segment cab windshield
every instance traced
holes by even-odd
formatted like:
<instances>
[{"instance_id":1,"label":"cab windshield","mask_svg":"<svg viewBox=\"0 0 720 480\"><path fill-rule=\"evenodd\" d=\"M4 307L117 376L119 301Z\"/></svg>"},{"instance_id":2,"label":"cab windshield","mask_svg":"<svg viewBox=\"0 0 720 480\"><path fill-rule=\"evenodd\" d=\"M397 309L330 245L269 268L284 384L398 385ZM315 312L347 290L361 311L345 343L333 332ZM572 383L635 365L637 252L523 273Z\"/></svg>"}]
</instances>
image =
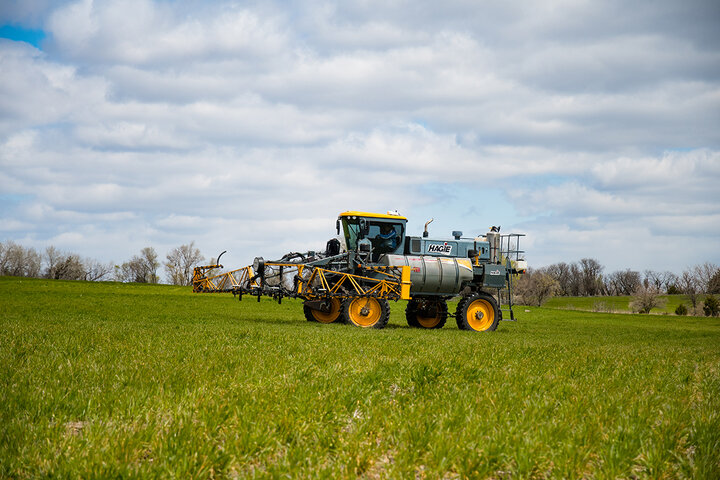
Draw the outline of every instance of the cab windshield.
<instances>
[{"instance_id":1,"label":"cab windshield","mask_svg":"<svg viewBox=\"0 0 720 480\"><path fill-rule=\"evenodd\" d=\"M400 222L384 221L372 219L366 219L368 227L368 232L365 237L371 241L374 254L393 253L402 245L402 240L404 237L404 224ZM347 244L348 250L355 250L360 236L360 219L356 217L343 217L342 222L345 239Z\"/></svg>"}]
</instances>

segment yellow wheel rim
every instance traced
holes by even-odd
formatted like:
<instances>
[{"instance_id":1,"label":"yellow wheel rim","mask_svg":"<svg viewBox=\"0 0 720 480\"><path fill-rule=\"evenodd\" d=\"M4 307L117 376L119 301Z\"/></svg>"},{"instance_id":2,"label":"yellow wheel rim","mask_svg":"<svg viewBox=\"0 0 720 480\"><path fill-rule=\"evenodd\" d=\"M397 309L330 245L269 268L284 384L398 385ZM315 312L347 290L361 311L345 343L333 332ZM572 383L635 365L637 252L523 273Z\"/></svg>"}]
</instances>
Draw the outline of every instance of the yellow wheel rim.
<instances>
[{"instance_id":1,"label":"yellow wheel rim","mask_svg":"<svg viewBox=\"0 0 720 480\"><path fill-rule=\"evenodd\" d=\"M354 324L363 327L370 327L376 324L380 319L382 315L382 309L380 304L375 298L369 297L367 298L356 298L352 300L348 306L348 316L350 321Z\"/></svg>"},{"instance_id":2,"label":"yellow wheel rim","mask_svg":"<svg viewBox=\"0 0 720 480\"><path fill-rule=\"evenodd\" d=\"M483 331L489 329L494 322L495 313L491 303L486 300L479 299L472 302L467 308L466 318L469 326L476 331Z\"/></svg>"},{"instance_id":3,"label":"yellow wheel rim","mask_svg":"<svg viewBox=\"0 0 720 480\"><path fill-rule=\"evenodd\" d=\"M441 313L438 307L438 311L436 315L432 317L428 316L424 316L418 313L416 316L418 322L422 327L427 328L432 328L436 326L440 323L441 317Z\"/></svg>"},{"instance_id":4,"label":"yellow wheel rim","mask_svg":"<svg viewBox=\"0 0 720 480\"><path fill-rule=\"evenodd\" d=\"M334 322L338 318L340 314L341 303L337 298L333 298L329 301L331 302L330 312L326 313L318 310L311 310L311 315L320 323L328 324Z\"/></svg>"}]
</instances>

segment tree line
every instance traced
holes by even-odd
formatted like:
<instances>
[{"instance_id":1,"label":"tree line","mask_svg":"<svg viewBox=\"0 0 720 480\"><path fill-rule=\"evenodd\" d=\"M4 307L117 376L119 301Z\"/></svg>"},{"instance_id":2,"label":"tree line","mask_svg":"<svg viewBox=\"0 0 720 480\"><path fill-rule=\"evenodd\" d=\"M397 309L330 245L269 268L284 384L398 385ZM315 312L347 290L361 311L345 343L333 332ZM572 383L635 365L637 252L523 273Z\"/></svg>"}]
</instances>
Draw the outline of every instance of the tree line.
<instances>
[{"instance_id":1,"label":"tree line","mask_svg":"<svg viewBox=\"0 0 720 480\"><path fill-rule=\"evenodd\" d=\"M193 268L205 260L200 251L193 242L171 249L162 263L153 247L146 247L123 264L105 263L70 252L62 251L53 246L49 246L41 253L33 248L23 246L11 241L0 242L0 275L55 279L97 281L113 281L143 283L160 283L158 271L163 266L166 283L186 286L192 284Z\"/></svg>"},{"instance_id":2,"label":"tree line","mask_svg":"<svg viewBox=\"0 0 720 480\"><path fill-rule=\"evenodd\" d=\"M637 311L648 312L657 305L659 294L683 294L687 297L693 312L701 311L699 304L700 296L720 294L720 267L709 262L687 268L679 275L666 271L645 270L641 272L629 269L615 271L609 274L603 274L604 268L596 259L584 258L576 262L561 262L537 269L529 269L527 273L518 277L515 292L515 302L531 305L541 305L552 296L633 296ZM158 271L163 266L166 283L186 286L192 284L193 268L206 260L193 242L171 249L162 263L154 248L146 247L123 264L105 263L49 246L41 254L33 248L28 248L11 241L0 242L0 275L56 279L98 281L113 281L143 283L160 283Z\"/></svg>"},{"instance_id":3,"label":"tree line","mask_svg":"<svg viewBox=\"0 0 720 480\"><path fill-rule=\"evenodd\" d=\"M536 269L530 269L527 274L518 278L516 291L517 299L520 303L541 305L552 296L634 296L638 311L648 311L655 306L658 295L665 294L685 294L693 310L697 311L700 296L720 294L720 266L707 262L687 268L679 275L666 271L646 270L642 272L630 269L620 270L607 274L603 274L604 268L596 259L584 258L577 262L566 263L562 262Z\"/></svg>"}]
</instances>

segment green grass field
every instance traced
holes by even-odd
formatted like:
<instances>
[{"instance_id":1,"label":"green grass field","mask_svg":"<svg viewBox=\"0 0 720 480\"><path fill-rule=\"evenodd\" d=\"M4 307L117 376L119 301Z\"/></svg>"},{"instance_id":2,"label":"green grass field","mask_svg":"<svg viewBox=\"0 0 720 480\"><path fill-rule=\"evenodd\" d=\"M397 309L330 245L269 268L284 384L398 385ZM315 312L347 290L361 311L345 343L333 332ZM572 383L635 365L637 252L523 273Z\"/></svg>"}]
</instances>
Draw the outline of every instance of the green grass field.
<instances>
[{"instance_id":1,"label":"green grass field","mask_svg":"<svg viewBox=\"0 0 720 480\"><path fill-rule=\"evenodd\" d=\"M720 478L720 320L695 317L615 314L518 307L519 323L502 322L497 332L480 334L458 330L451 319L443 330L427 331L406 328L403 303L393 304L390 325L384 330L366 330L344 325L319 325L304 320L300 301L236 301L229 295L192 294L188 288L21 279L0 277L0 478L68 477L292 478Z\"/></svg>"}]
</instances>

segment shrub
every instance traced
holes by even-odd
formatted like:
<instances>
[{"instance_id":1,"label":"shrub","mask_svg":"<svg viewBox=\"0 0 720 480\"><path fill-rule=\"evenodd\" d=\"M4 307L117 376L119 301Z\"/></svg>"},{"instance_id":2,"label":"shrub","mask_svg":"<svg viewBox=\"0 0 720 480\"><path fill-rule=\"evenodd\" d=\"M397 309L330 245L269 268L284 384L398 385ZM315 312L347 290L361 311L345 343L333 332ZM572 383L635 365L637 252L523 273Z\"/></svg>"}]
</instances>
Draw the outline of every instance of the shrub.
<instances>
[{"instance_id":1,"label":"shrub","mask_svg":"<svg viewBox=\"0 0 720 480\"><path fill-rule=\"evenodd\" d=\"M652 308L661 307L665 302L659 297L660 293L659 289L653 285L647 286L642 285L636 289L634 294L633 299L630 303L630 307L636 312L648 314Z\"/></svg>"},{"instance_id":2,"label":"shrub","mask_svg":"<svg viewBox=\"0 0 720 480\"><path fill-rule=\"evenodd\" d=\"M720 316L720 303L716 297L709 295L704 302L703 309L705 316L714 316L712 317Z\"/></svg>"},{"instance_id":3,"label":"shrub","mask_svg":"<svg viewBox=\"0 0 720 480\"><path fill-rule=\"evenodd\" d=\"M612 307L608 302L604 301L596 301L593 305L593 311L596 312L612 313L613 312L613 308Z\"/></svg>"},{"instance_id":4,"label":"shrub","mask_svg":"<svg viewBox=\"0 0 720 480\"><path fill-rule=\"evenodd\" d=\"M687 315L688 311L687 307L683 304L681 303L675 310L675 314L680 316L684 316Z\"/></svg>"}]
</instances>

